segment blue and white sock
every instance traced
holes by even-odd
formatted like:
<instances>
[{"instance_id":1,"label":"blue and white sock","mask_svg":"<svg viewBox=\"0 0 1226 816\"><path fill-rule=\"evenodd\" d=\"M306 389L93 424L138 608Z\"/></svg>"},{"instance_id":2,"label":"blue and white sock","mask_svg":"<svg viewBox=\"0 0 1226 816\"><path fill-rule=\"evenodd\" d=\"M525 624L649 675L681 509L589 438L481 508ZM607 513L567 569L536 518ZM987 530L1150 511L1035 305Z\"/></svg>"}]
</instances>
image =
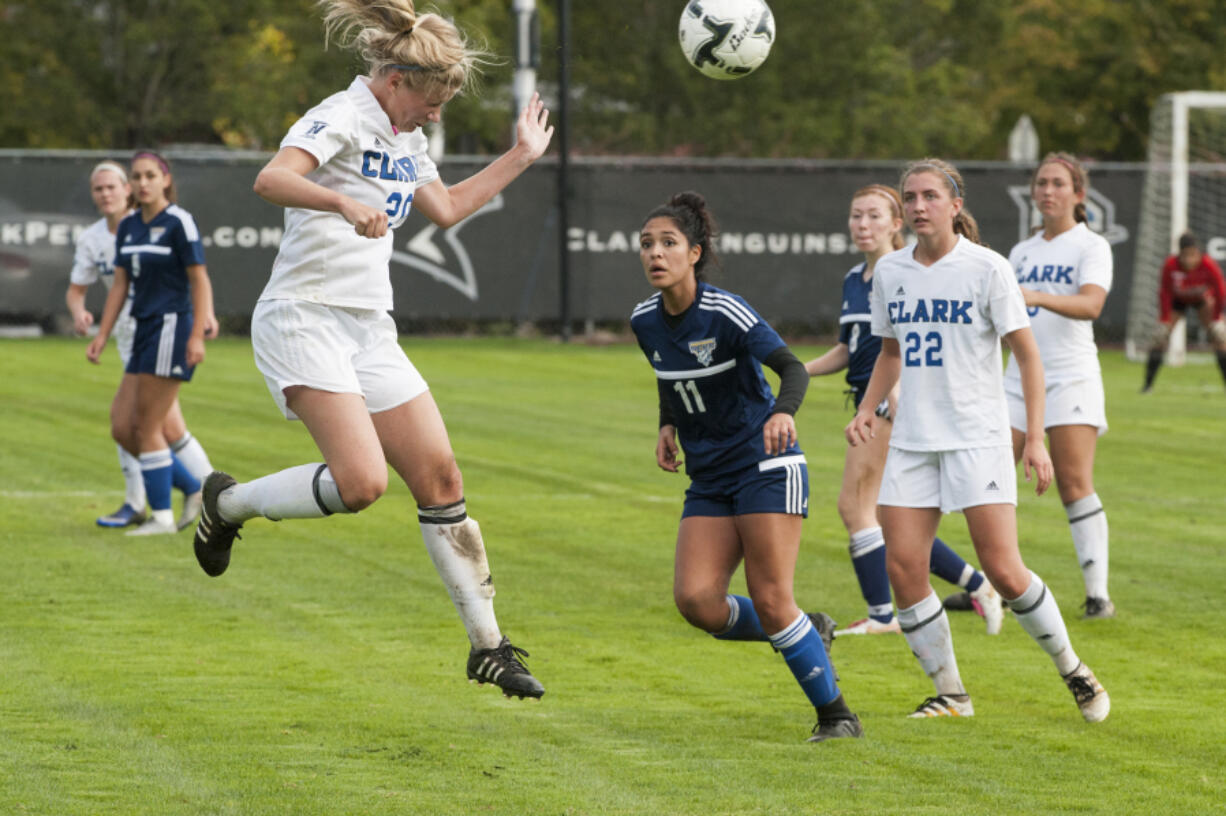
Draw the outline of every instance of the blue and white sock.
<instances>
[{"instance_id":1,"label":"blue and white sock","mask_svg":"<svg viewBox=\"0 0 1226 816\"><path fill-rule=\"evenodd\" d=\"M175 456L181 460L188 471L193 477L202 482L213 469L206 453L201 444L189 431L185 430L184 434L181 438L170 443L170 447Z\"/></svg>"},{"instance_id":2,"label":"blue and white sock","mask_svg":"<svg viewBox=\"0 0 1226 816\"><path fill-rule=\"evenodd\" d=\"M763 629L751 599L746 597L729 594L726 598L729 609L728 622L722 631L713 634L716 639L738 641L766 641L770 639Z\"/></svg>"},{"instance_id":3,"label":"blue and white sock","mask_svg":"<svg viewBox=\"0 0 1226 816\"><path fill-rule=\"evenodd\" d=\"M1063 677L1077 669L1080 660L1072 648L1064 621L1054 597L1036 573L1031 572L1031 582L1026 590L1016 599L1005 599L1020 625L1052 659Z\"/></svg>"},{"instance_id":4,"label":"blue and white sock","mask_svg":"<svg viewBox=\"0 0 1226 816\"><path fill-rule=\"evenodd\" d=\"M836 700L840 695L834 674L834 669L826 652L820 636L812 624L807 614L802 611L794 621L782 631L770 636L769 640L782 655L810 702L816 707L823 706Z\"/></svg>"},{"instance_id":5,"label":"blue and white sock","mask_svg":"<svg viewBox=\"0 0 1226 816\"><path fill-rule=\"evenodd\" d=\"M202 484L184 465L181 459L172 453L172 486L187 495L195 494L202 489Z\"/></svg>"},{"instance_id":6,"label":"blue and white sock","mask_svg":"<svg viewBox=\"0 0 1226 816\"><path fill-rule=\"evenodd\" d=\"M977 591L984 581L984 576L967 562L943 541L938 538L934 538L930 561L930 572L948 582L965 588L971 592Z\"/></svg>"},{"instance_id":7,"label":"blue and white sock","mask_svg":"<svg viewBox=\"0 0 1226 816\"><path fill-rule=\"evenodd\" d=\"M142 452L139 458L147 499L155 519L162 522L174 524L171 502L172 478L173 465L171 452L168 448L156 451Z\"/></svg>"},{"instance_id":8,"label":"blue and white sock","mask_svg":"<svg viewBox=\"0 0 1226 816\"><path fill-rule=\"evenodd\" d=\"M861 591L868 607L869 617L882 623L889 623L895 617L886 564L886 551L882 530L880 526L858 530L850 535L849 552Z\"/></svg>"},{"instance_id":9,"label":"blue and white sock","mask_svg":"<svg viewBox=\"0 0 1226 816\"><path fill-rule=\"evenodd\" d=\"M1074 546L1083 574L1087 597L1108 600L1108 572L1109 532L1107 518L1101 502L1096 492L1065 505Z\"/></svg>"}]
</instances>

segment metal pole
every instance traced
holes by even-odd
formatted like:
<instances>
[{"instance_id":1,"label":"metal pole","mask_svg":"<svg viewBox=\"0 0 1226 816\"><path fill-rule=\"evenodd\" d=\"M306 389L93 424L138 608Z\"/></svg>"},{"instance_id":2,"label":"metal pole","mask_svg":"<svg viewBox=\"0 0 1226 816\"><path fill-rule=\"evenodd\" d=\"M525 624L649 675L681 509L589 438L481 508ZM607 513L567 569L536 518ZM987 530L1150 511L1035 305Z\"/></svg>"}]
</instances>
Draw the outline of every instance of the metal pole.
<instances>
[{"instance_id":1,"label":"metal pole","mask_svg":"<svg viewBox=\"0 0 1226 816\"><path fill-rule=\"evenodd\" d=\"M512 6L515 28L515 69L512 86L513 105L511 131L511 139L513 144L517 137L515 123L520 113L527 105L536 89L537 71L540 65L539 54L539 22L536 10L536 0L513 0Z\"/></svg>"},{"instance_id":2,"label":"metal pole","mask_svg":"<svg viewBox=\"0 0 1226 816\"><path fill-rule=\"evenodd\" d=\"M558 0L558 43L559 67L558 134L559 139L558 184L559 281L561 338L565 343L571 338L570 284L570 273L568 239L569 165L569 68L570 0Z\"/></svg>"}]
</instances>

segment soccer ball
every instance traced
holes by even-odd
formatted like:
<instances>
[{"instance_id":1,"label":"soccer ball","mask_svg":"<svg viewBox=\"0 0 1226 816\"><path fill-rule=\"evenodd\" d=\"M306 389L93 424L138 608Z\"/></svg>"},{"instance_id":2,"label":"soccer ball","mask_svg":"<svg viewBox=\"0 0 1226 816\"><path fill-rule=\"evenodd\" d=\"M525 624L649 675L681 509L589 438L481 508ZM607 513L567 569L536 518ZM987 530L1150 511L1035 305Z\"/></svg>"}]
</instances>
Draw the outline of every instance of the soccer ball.
<instances>
[{"instance_id":1,"label":"soccer ball","mask_svg":"<svg viewBox=\"0 0 1226 816\"><path fill-rule=\"evenodd\" d=\"M684 55L691 64L708 77L723 80L737 79L751 73L766 60L774 39L775 29L772 13L763 0L689 0L681 16L679 27L679 40Z\"/></svg>"}]
</instances>

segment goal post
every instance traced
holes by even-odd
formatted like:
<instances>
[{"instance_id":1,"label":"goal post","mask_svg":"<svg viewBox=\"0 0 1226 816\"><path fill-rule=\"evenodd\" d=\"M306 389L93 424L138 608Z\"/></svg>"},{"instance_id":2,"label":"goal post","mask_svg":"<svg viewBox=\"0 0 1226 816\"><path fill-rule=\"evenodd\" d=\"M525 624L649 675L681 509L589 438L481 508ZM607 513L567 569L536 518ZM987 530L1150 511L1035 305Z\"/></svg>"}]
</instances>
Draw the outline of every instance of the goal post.
<instances>
[{"instance_id":1,"label":"goal post","mask_svg":"<svg viewBox=\"0 0 1226 816\"><path fill-rule=\"evenodd\" d=\"M1161 95L1151 112L1150 135L1126 331L1126 351L1129 359L1142 360L1155 340L1159 322L1158 292L1161 268L1166 258L1175 252L1179 235L1190 229L1202 240L1206 253L1220 261L1226 258L1226 92L1190 91ZM1168 346L1167 363L1178 365L1184 361L1186 321L1178 321Z\"/></svg>"}]
</instances>

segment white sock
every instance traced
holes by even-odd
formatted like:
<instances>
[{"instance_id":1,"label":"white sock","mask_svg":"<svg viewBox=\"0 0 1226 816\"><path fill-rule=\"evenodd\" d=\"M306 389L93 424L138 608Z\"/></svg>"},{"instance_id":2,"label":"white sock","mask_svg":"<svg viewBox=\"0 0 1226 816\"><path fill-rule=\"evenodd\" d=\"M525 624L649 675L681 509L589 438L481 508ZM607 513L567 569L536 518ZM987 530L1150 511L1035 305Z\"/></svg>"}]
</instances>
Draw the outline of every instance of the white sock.
<instances>
[{"instance_id":1,"label":"white sock","mask_svg":"<svg viewBox=\"0 0 1226 816\"><path fill-rule=\"evenodd\" d=\"M1108 599L1108 550L1109 534L1107 518L1101 502L1096 492L1065 505L1074 546L1083 574L1087 597Z\"/></svg>"},{"instance_id":2,"label":"white sock","mask_svg":"<svg viewBox=\"0 0 1226 816\"><path fill-rule=\"evenodd\" d=\"M930 595L911 607L898 610L897 614L900 627L911 650L917 657L924 671L932 679L937 695L966 695L957 666L948 619L942 603L933 590Z\"/></svg>"},{"instance_id":3,"label":"white sock","mask_svg":"<svg viewBox=\"0 0 1226 816\"><path fill-rule=\"evenodd\" d=\"M206 453L202 446L190 432L185 430L184 434L180 439L170 443L171 450L193 477L202 482L211 473L213 469Z\"/></svg>"},{"instance_id":4,"label":"white sock","mask_svg":"<svg viewBox=\"0 0 1226 816\"><path fill-rule=\"evenodd\" d=\"M224 521L236 524L260 516L276 521L286 518L318 518L337 513L349 513L342 500L330 470L322 463L313 463L294 467L245 483L238 484L222 492L218 498L218 510Z\"/></svg>"},{"instance_id":5,"label":"white sock","mask_svg":"<svg viewBox=\"0 0 1226 816\"><path fill-rule=\"evenodd\" d=\"M488 649L498 646L502 638L493 609L494 586L480 530L476 521L467 517L463 500L454 504L441 507L418 508L420 526L425 545L463 623L474 649Z\"/></svg>"},{"instance_id":6,"label":"white sock","mask_svg":"<svg viewBox=\"0 0 1226 816\"><path fill-rule=\"evenodd\" d=\"M123 447L117 444L118 456L125 483L125 503L132 507L139 512L145 508L146 502L146 494L139 459L126 451Z\"/></svg>"},{"instance_id":7,"label":"white sock","mask_svg":"<svg viewBox=\"0 0 1226 816\"><path fill-rule=\"evenodd\" d=\"M162 510L151 510L151 518L162 526L171 526L175 525L175 518L173 513L173 509L166 509Z\"/></svg>"},{"instance_id":8,"label":"white sock","mask_svg":"<svg viewBox=\"0 0 1226 816\"><path fill-rule=\"evenodd\" d=\"M1066 627L1055 598L1039 577L1031 571L1032 582L1020 597L1007 601L1020 625L1051 657L1062 676L1071 673L1080 662L1070 643Z\"/></svg>"}]
</instances>

